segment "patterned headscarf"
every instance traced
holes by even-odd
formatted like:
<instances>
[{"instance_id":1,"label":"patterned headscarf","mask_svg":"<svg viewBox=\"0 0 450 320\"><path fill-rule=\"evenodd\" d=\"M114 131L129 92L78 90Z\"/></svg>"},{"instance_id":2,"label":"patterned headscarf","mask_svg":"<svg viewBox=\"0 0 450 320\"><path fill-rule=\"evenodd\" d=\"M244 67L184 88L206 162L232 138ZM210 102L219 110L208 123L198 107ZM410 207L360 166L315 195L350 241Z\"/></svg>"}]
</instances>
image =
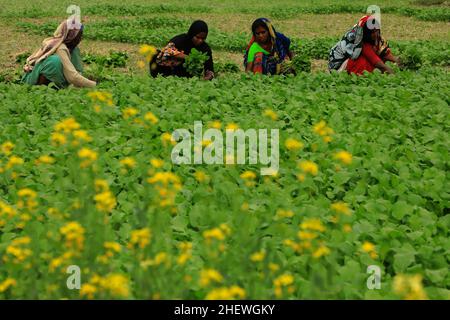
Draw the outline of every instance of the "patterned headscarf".
<instances>
[{"instance_id":1,"label":"patterned headscarf","mask_svg":"<svg viewBox=\"0 0 450 320\"><path fill-rule=\"evenodd\" d=\"M354 25L330 51L328 68L338 70L346 59L350 58L356 60L360 55L362 51L364 35L364 28L367 28L371 30L380 30L379 22L371 15L365 15L360 19L356 25ZM381 54L388 49L388 43L381 36L375 41L376 53ZM370 21L371 23L370 27L366 25ZM368 19L373 19L372 21Z\"/></svg>"},{"instance_id":2,"label":"patterned headscarf","mask_svg":"<svg viewBox=\"0 0 450 320\"><path fill-rule=\"evenodd\" d=\"M25 66L23 67L24 71L28 73L32 71L35 65L55 53L58 48L61 44L69 44L76 39L80 31L83 30L83 25L77 25L75 21L71 19L67 19L59 25L54 33L53 37L46 38L43 42L41 48L34 52L31 56L27 58Z\"/></svg>"},{"instance_id":3,"label":"patterned headscarf","mask_svg":"<svg viewBox=\"0 0 450 320\"><path fill-rule=\"evenodd\" d=\"M272 42L272 47L271 52L272 56L268 62L266 68L270 73L274 74L278 74L280 71L280 65L284 60L288 54L290 47L291 40L281 33L276 31L269 19L265 18L258 18L253 22L252 29L252 37L247 47L246 51L244 55L244 67L248 66L247 65L247 59L249 50L252 45L256 40L255 33L255 29L254 31L256 25L264 25L269 32Z\"/></svg>"}]
</instances>

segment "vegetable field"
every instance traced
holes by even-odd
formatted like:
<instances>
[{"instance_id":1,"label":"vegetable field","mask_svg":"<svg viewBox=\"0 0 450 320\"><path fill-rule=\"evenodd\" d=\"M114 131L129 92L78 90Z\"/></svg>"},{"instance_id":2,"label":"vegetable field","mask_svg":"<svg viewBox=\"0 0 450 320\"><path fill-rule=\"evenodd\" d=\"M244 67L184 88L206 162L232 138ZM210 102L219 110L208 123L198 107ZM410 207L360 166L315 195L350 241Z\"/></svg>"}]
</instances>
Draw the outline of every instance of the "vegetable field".
<instances>
[{"instance_id":1,"label":"vegetable field","mask_svg":"<svg viewBox=\"0 0 450 320\"><path fill-rule=\"evenodd\" d=\"M133 1L128 5L118 1L80 2L83 14L87 15L84 60L87 73L101 81L95 90L70 88L63 90L42 86L29 87L18 83L21 63L64 18L67 5L51 0L40 6L17 0L16 7L5 4L0 20L7 32L32 38L19 47L1 48L0 97L0 299L450 299L449 128L449 8L446 2L430 6L407 1L384 1L378 5L386 7L386 25L397 18L417 22L418 31L435 26L441 34L410 39L400 29L390 32L393 52L404 56L405 68L390 76L377 72L360 77L326 72L322 69L329 50L346 28L304 37L301 30L292 35L295 50L309 71L286 77L260 77L241 73L242 54L250 35L249 28L228 31L217 19L220 15L245 17L250 22L261 14L275 20L280 31L304 17L315 21L338 15L355 23L364 12L367 3L323 0L298 5L296 1L279 1L281 9L272 4L253 7L253 0L234 6L220 1L183 3L170 0L165 6L153 1ZM262 176L259 164L176 165L172 163L173 132L181 127L192 132L195 120L222 132L263 128L279 130L279 172ZM174 34L185 32L193 18L202 18L212 25L207 41L212 47L219 75L213 80L150 77L140 63L147 44L160 47ZM81 268L81 288L74 290L67 286L69 265ZM380 269L380 287L370 289L368 267ZM211 142L204 139L198 147L206 150Z\"/></svg>"}]
</instances>

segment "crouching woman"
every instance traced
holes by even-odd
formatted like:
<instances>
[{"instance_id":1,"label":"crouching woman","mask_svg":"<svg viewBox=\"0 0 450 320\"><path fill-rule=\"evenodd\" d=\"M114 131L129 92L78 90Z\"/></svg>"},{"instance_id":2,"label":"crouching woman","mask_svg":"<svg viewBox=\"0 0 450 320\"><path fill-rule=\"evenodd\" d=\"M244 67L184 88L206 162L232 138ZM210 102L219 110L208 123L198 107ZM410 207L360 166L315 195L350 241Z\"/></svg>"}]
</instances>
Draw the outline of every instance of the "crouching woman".
<instances>
[{"instance_id":1,"label":"crouching woman","mask_svg":"<svg viewBox=\"0 0 450 320\"><path fill-rule=\"evenodd\" d=\"M25 74L21 81L30 85L47 85L52 82L60 89L72 85L76 87L95 87L97 83L86 78L82 74L83 70L80 52L78 46L82 39L83 31L83 25L77 25L74 21L69 19L61 23L55 32L53 36L44 40L40 49L27 58L24 68Z\"/></svg>"}]
</instances>

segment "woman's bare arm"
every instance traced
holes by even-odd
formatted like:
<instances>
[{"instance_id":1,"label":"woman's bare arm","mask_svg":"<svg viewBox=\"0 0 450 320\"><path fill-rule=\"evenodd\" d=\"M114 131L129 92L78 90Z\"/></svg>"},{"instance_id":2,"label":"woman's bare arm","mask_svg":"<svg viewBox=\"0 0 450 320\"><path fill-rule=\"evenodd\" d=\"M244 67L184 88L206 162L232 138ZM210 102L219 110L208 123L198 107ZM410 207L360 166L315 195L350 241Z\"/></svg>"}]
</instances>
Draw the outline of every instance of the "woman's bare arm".
<instances>
[{"instance_id":1,"label":"woman's bare arm","mask_svg":"<svg viewBox=\"0 0 450 320\"><path fill-rule=\"evenodd\" d=\"M253 62L248 62L246 68L246 70L244 71L248 72L252 72L253 70Z\"/></svg>"},{"instance_id":2,"label":"woman's bare arm","mask_svg":"<svg viewBox=\"0 0 450 320\"><path fill-rule=\"evenodd\" d=\"M383 73L394 74L393 70L391 68L381 61L375 64L375 68L379 69Z\"/></svg>"}]
</instances>

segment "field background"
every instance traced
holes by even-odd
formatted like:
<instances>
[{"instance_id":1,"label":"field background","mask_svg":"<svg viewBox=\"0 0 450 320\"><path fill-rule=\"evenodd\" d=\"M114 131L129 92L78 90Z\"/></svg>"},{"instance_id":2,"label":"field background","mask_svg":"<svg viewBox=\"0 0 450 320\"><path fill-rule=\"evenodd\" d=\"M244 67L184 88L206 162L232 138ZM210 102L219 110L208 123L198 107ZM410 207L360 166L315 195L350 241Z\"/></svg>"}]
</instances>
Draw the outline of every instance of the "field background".
<instances>
[{"instance_id":1,"label":"field background","mask_svg":"<svg viewBox=\"0 0 450 320\"><path fill-rule=\"evenodd\" d=\"M255 18L262 16L270 18L278 30L294 38L309 39L329 37L338 38L360 18L361 14L352 13L341 13L331 7L329 14L296 14L295 10L307 8L326 8L333 5L341 7L359 8L362 14L367 3L363 1L331 1L327 0L311 1L283 1L276 4L262 4L257 1L213 1L207 2L195 0L184 3L173 0L167 1L163 4L172 10L168 13L153 9L161 5L158 1L145 1L133 0L127 3L126 7L143 6L142 10L136 9L132 15L123 14L124 19L148 18L161 17L170 20L183 18L188 20L203 19L208 22L211 29L220 31L225 34L240 33L250 34L250 27ZM25 52L31 52L38 48L43 37L17 28L17 22L31 22L37 24L49 22L56 24L67 16L65 10L71 1L1 1L0 25L2 32L0 36L0 68L10 71L18 66L14 63L16 55ZM399 1L379 1L378 6L392 8L406 8L432 10L442 10L447 15L439 21L427 21L402 14L382 13L383 35L390 40L433 40L448 44L450 40L450 30L448 18L448 1L417 1L401 0ZM131 67L136 67L138 44L123 43L85 39L79 48L86 52L106 55L110 50L127 51L131 56ZM89 34L89 24L110 19L117 19L117 15L121 13L120 9L113 13L106 11L91 14L87 8L107 6L123 6L121 2L103 0L94 5L87 1L81 1L77 3L82 9L83 22L87 25L86 34ZM221 62L232 61L242 68L242 52L219 49L214 51L214 58ZM186 22L184 28L178 28L171 33L170 28L163 31L162 38L167 41L173 34L187 28L190 24ZM326 61L317 58L313 63L313 70L326 71ZM285 17L270 16L272 12L276 11L280 8L286 12L295 12ZM137 27L129 31L133 34L137 28L145 33L145 28ZM422 3L430 3L435 5L418 5Z\"/></svg>"},{"instance_id":2,"label":"field background","mask_svg":"<svg viewBox=\"0 0 450 320\"><path fill-rule=\"evenodd\" d=\"M96 63L86 66L87 73L102 79L96 90L70 88L58 91L48 87L30 87L18 84L25 53L34 51L64 18L70 1L0 1L0 299L245 299L450 299L449 131L450 77L450 8L447 1L377 1L382 11L383 35L391 42L394 53L408 52L419 56L423 63L413 70L398 70L393 77L376 72L364 77L325 73L328 49L361 17L368 3L364 1L192 1L127 1L78 1L86 28L81 53L106 58L111 50L125 52L130 57L122 67L104 67ZM255 17L269 17L279 31L294 39L297 49L312 58L312 73L302 73L295 77L261 77L235 72L219 72L217 79L207 83L198 79L150 78L138 64L144 58L138 52L142 44L162 46L173 35L186 31L193 19L206 19L211 30L208 38L216 63L234 62L242 71L242 51L250 37L250 27ZM280 130L280 173L273 176L260 176L259 165L174 166L170 161L171 131L180 128L190 129L200 119L205 126L220 128L275 128ZM68 265L79 265L82 271L81 290L69 290L66 285ZM380 266L381 290L367 289L367 266Z\"/></svg>"}]
</instances>

